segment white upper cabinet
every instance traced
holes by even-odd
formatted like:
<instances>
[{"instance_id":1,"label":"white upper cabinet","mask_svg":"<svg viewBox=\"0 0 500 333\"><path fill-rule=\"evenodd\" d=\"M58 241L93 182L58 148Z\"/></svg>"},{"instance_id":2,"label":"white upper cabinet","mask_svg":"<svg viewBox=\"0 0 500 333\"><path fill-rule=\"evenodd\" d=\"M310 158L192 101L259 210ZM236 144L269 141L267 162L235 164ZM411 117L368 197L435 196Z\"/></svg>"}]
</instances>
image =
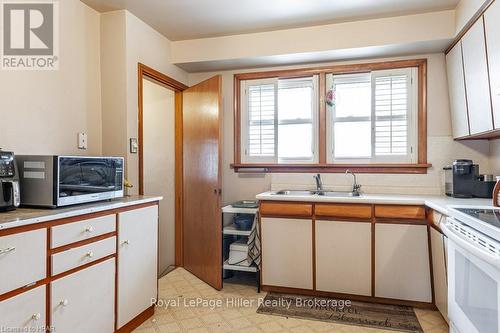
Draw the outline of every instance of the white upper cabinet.
<instances>
[{"instance_id":1,"label":"white upper cabinet","mask_svg":"<svg viewBox=\"0 0 500 333\"><path fill-rule=\"evenodd\" d=\"M500 129L500 1L495 1L487 11L484 16L489 65L493 110L495 129Z\"/></svg>"},{"instance_id":2,"label":"white upper cabinet","mask_svg":"<svg viewBox=\"0 0 500 333\"><path fill-rule=\"evenodd\" d=\"M446 56L447 72L448 76L449 94L451 113L453 132L453 137L458 138L465 137L470 135L466 96L465 93L465 82L462 57L462 43L458 42Z\"/></svg>"},{"instance_id":3,"label":"white upper cabinet","mask_svg":"<svg viewBox=\"0 0 500 333\"><path fill-rule=\"evenodd\" d=\"M488 75L488 66L487 62L483 20L479 19L464 36L462 40L465 80L466 92L471 135L493 130L493 125L491 105L489 80Z\"/></svg>"}]
</instances>

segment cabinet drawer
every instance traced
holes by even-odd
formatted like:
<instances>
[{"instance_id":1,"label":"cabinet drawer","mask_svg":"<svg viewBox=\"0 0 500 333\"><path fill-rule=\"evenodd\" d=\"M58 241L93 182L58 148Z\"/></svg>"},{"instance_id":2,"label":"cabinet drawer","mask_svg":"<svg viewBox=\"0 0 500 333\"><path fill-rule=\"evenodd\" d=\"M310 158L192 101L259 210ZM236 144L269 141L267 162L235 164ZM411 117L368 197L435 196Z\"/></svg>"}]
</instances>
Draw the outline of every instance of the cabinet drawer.
<instances>
[{"instance_id":1,"label":"cabinet drawer","mask_svg":"<svg viewBox=\"0 0 500 333\"><path fill-rule=\"evenodd\" d=\"M111 333L114 331L115 308L114 304L115 284L115 259L113 258L98 264L64 277L53 282L50 284L51 296L51 324L54 328L54 332L88 333L88 332Z\"/></svg>"},{"instance_id":2,"label":"cabinet drawer","mask_svg":"<svg viewBox=\"0 0 500 333\"><path fill-rule=\"evenodd\" d=\"M336 204L332 205L324 204L316 204L315 209L315 215L318 216L328 217L349 218L353 218L370 219L372 215L372 209L370 205L344 204Z\"/></svg>"},{"instance_id":3,"label":"cabinet drawer","mask_svg":"<svg viewBox=\"0 0 500 333\"><path fill-rule=\"evenodd\" d=\"M46 277L46 259L47 237L46 229L42 229L23 233L0 237L0 270L2 277L0 280L0 295L5 293L43 279Z\"/></svg>"},{"instance_id":4,"label":"cabinet drawer","mask_svg":"<svg viewBox=\"0 0 500 333\"><path fill-rule=\"evenodd\" d=\"M390 218L411 219L425 219L425 207L421 206L394 205L376 205L375 208L375 216L379 218Z\"/></svg>"},{"instance_id":5,"label":"cabinet drawer","mask_svg":"<svg viewBox=\"0 0 500 333\"><path fill-rule=\"evenodd\" d=\"M271 202L261 202L259 212L260 210L261 215L274 216L296 216L307 217L312 216L312 204L300 203L293 203Z\"/></svg>"},{"instance_id":6,"label":"cabinet drawer","mask_svg":"<svg viewBox=\"0 0 500 333\"><path fill-rule=\"evenodd\" d=\"M116 215L109 215L105 216L84 220L83 221L56 226L51 228L51 248L54 248L77 242L104 234L116 231Z\"/></svg>"},{"instance_id":7,"label":"cabinet drawer","mask_svg":"<svg viewBox=\"0 0 500 333\"><path fill-rule=\"evenodd\" d=\"M62 252L55 254L51 256L52 264L52 275L56 275L72 269L92 262L104 257L116 253L116 237L112 237L86 245L78 247Z\"/></svg>"},{"instance_id":8,"label":"cabinet drawer","mask_svg":"<svg viewBox=\"0 0 500 333\"><path fill-rule=\"evenodd\" d=\"M45 332L46 320L46 286L44 285L31 290L16 296L0 302L0 330L3 332L2 328L15 328L17 332Z\"/></svg>"}]
</instances>

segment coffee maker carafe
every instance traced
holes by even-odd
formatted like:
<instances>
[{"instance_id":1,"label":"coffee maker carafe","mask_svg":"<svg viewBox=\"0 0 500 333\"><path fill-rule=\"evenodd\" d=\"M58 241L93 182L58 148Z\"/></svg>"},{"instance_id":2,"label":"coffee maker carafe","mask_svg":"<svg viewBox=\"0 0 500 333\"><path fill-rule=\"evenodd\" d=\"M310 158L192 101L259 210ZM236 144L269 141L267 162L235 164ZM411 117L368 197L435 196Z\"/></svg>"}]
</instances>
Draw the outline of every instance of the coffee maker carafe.
<instances>
[{"instance_id":1,"label":"coffee maker carafe","mask_svg":"<svg viewBox=\"0 0 500 333\"><path fill-rule=\"evenodd\" d=\"M14 153L0 150L0 212L10 211L14 209L20 205L20 195L19 178L18 174L17 165L15 159Z\"/></svg>"}]
</instances>

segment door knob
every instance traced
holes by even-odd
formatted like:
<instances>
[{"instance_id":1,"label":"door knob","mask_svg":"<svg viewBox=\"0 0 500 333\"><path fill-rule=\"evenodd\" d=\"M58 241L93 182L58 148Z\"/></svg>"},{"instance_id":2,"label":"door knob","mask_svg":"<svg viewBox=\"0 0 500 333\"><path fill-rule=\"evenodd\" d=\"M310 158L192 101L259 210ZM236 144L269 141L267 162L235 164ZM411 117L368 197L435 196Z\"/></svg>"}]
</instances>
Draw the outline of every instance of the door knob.
<instances>
[{"instance_id":1,"label":"door knob","mask_svg":"<svg viewBox=\"0 0 500 333\"><path fill-rule=\"evenodd\" d=\"M67 306L69 303L70 302L66 299L62 300L61 300L59 304L62 306Z\"/></svg>"},{"instance_id":2,"label":"door knob","mask_svg":"<svg viewBox=\"0 0 500 333\"><path fill-rule=\"evenodd\" d=\"M32 316L32 320L33 320L37 321L41 319L41 314L39 313L34 314Z\"/></svg>"},{"instance_id":3,"label":"door knob","mask_svg":"<svg viewBox=\"0 0 500 333\"><path fill-rule=\"evenodd\" d=\"M86 227L84 231L88 233L92 233L94 231L94 227L93 226L90 226Z\"/></svg>"},{"instance_id":4,"label":"door knob","mask_svg":"<svg viewBox=\"0 0 500 333\"><path fill-rule=\"evenodd\" d=\"M85 256L89 258L90 258L94 257L94 253L92 251L88 251L90 252L87 252Z\"/></svg>"}]
</instances>

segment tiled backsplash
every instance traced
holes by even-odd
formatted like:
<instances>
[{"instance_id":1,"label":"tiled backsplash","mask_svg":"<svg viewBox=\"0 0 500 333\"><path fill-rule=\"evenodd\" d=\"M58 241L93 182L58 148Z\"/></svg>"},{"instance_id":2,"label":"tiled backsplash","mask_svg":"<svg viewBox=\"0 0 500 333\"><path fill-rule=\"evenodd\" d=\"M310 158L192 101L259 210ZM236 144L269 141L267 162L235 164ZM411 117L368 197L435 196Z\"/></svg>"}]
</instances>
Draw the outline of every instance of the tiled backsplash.
<instances>
[{"instance_id":1,"label":"tiled backsplash","mask_svg":"<svg viewBox=\"0 0 500 333\"><path fill-rule=\"evenodd\" d=\"M358 183L362 185L362 191L366 193L411 194L439 195L444 193L444 176L443 167L451 163L456 159L464 158L471 159L480 166L480 173L492 173L489 144L483 141L473 141L465 143L456 142L450 137L428 137L428 160L433 166L429 169L427 174L412 175L398 174L358 174ZM272 174L271 190L288 189L310 189L315 187L315 182L311 174ZM351 190L352 176L343 174L330 174L324 173L322 177L325 189L345 191Z\"/></svg>"}]
</instances>

